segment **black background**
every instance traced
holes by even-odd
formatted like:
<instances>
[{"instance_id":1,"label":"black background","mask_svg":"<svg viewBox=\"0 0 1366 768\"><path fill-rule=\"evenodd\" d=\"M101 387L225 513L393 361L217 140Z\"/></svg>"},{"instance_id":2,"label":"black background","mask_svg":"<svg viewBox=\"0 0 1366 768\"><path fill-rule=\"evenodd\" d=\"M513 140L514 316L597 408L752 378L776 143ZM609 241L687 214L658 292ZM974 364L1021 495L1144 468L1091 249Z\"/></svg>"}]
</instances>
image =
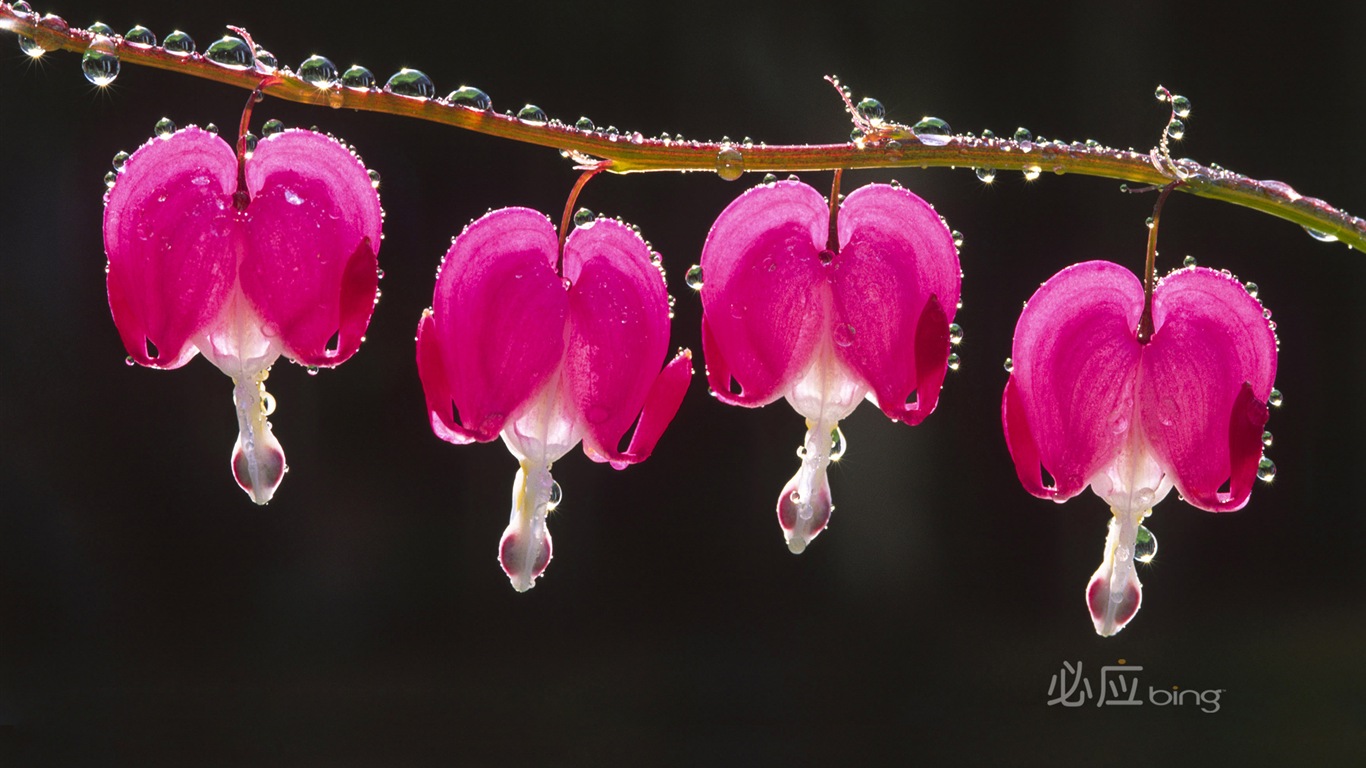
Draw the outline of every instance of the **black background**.
<instances>
[{"instance_id":1,"label":"black background","mask_svg":"<svg viewBox=\"0 0 1366 768\"><path fill-rule=\"evenodd\" d=\"M963 368L949 375L937 413L917 429L893 425L866 404L844 424L850 451L831 476L837 508L830 528L799 558L786 552L772 508L795 465L802 422L783 402L752 412L716 404L699 376L652 460L619 473L574 453L555 465L566 499L551 522L557 557L530 594L514 594L494 559L516 465L500 444L453 447L429 433L414 364L413 332L449 238L490 207L526 205L558 216L575 173L553 152L416 121L266 100L255 114L341 135L384 177L383 296L360 354L315 378L282 361L269 380L280 405L273 421L293 469L269 507L252 506L228 472L235 427L229 380L200 359L173 373L128 367L104 297L100 195L111 155L141 145L157 119L235 126L243 90L130 65L109 89L90 87L70 52L31 62L0 34L0 393L0 716L11 765L361 765L1090 764L1128 762L1354 765L1366 749L1363 468L1364 255L1313 241L1295 224L1179 194L1165 210L1160 248L1169 268L1187 254L1258 284L1279 325L1281 407L1269 423L1279 475L1236 514L1208 515L1169 497L1149 521L1161 544L1137 619L1115 639L1094 636L1082 591L1099 560L1108 510L1089 492L1061 507L1022 492L999 431L999 399L1015 316L1036 285L1068 263L1102 257L1140 268L1152 196L1121 195L1116 181L1004 173L988 188L965 169L849 172L846 187L898 177L964 233ZM367 65L382 79L402 65L424 69L443 94L464 82L482 87L504 111L533 101L555 117L643 131L788 143L841 141L850 128L825 73L883 101L895 121L937 114L959 131L1032 129L1037 136L1150 148L1167 116L1151 94L1160 82L1194 101L1182 154L1290 185L1358 213L1366 212L1361 145L1366 127L1363 5L1290 4L1272 15L1171 2L1040 5L861 3L794 8L696 4L288 4L241 1L192 9L178 1L44 3L73 22L188 30L202 49L235 23L291 66L313 53ZM659 175L597 178L580 203L637 224L664 257L678 305L673 338L700 353L698 300L682 281L717 213L758 176ZM1048 683L1066 661L1082 661L1088 679L1123 657L1155 689L1223 689L1220 707L1049 707Z\"/></svg>"}]
</instances>

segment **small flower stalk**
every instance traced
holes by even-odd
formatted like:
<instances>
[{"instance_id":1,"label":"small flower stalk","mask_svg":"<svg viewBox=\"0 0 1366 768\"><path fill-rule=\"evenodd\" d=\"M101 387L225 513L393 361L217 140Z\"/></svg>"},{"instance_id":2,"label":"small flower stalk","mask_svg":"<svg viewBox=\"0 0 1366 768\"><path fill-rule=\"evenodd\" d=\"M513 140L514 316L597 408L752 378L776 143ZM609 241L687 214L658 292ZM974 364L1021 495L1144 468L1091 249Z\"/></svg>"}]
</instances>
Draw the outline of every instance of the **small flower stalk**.
<instances>
[{"instance_id":1,"label":"small flower stalk","mask_svg":"<svg viewBox=\"0 0 1366 768\"><path fill-rule=\"evenodd\" d=\"M569 232L561 247L554 227L545 215L522 207L495 210L471 224L455 239L440 267L431 308L422 314L417 333L417 360L432 428L438 437L459 445L501 438L520 464L513 483L511 518L499 546L499 561L516 591L528 591L549 564L554 550L546 518L559 502L559 488L551 476L552 464L582 441L587 457L620 469L648 458L681 403L691 375L691 353L683 348L667 363L670 311L661 268L640 236L619 221L592 218ZM618 447L634 423L636 428L626 449Z\"/></svg>"},{"instance_id":2,"label":"small flower stalk","mask_svg":"<svg viewBox=\"0 0 1366 768\"><path fill-rule=\"evenodd\" d=\"M193 126L152 139L128 157L105 201L104 235L108 264L108 295L113 318L132 362L160 369L178 368L200 353L231 378L240 432L230 460L235 479L258 505L271 500L287 468L283 451L268 421L276 403L264 386L272 365L282 355L308 368L334 367L358 350L377 299L377 252L381 238L381 203L364 166L351 150L330 137L310 131L288 130L262 139L249 156L241 139L237 151L217 135Z\"/></svg>"},{"instance_id":3,"label":"small flower stalk","mask_svg":"<svg viewBox=\"0 0 1366 768\"><path fill-rule=\"evenodd\" d=\"M704 355L711 393L724 403L756 408L784 397L806 420L807 434L799 453L802 465L777 498L777 517L790 551L800 553L827 526L833 507L826 469L845 449L839 425L866 396L895 421L915 426L934 410L949 362L951 320L958 304L961 276L957 252L950 230L928 204L905 189L879 183L858 189L839 204L838 183L829 204L814 188L794 180L763 184L744 193L720 215L710 231L701 256Z\"/></svg>"}]
</instances>

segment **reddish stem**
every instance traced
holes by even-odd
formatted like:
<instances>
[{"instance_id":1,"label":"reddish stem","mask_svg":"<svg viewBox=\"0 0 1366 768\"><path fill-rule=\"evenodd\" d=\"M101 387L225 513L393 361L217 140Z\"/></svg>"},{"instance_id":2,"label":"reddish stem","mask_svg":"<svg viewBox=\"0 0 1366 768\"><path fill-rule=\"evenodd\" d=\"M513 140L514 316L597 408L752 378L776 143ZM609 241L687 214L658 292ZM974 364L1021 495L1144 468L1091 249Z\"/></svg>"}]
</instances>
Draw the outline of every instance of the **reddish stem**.
<instances>
[{"instance_id":1,"label":"reddish stem","mask_svg":"<svg viewBox=\"0 0 1366 768\"><path fill-rule=\"evenodd\" d=\"M1183 183L1179 180L1163 186L1155 204L1147 241L1144 282L1144 305L1137 332L1137 340L1141 345L1149 342L1154 331L1152 312L1152 298L1155 281L1155 269L1156 245L1161 211L1170 193Z\"/></svg>"},{"instance_id":2,"label":"reddish stem","mask_svg":"<svg viewBox=\"0 0 1366 768\"><path fill-rule=\"evenodd\" d=\"M588 181L607 167L607 163L601 163L591 167L585 168L571 189L564 208L559 230L559 251L562 256L564 246L571 225L577 199L581 191Z\"/></svg>"}]
</instances>

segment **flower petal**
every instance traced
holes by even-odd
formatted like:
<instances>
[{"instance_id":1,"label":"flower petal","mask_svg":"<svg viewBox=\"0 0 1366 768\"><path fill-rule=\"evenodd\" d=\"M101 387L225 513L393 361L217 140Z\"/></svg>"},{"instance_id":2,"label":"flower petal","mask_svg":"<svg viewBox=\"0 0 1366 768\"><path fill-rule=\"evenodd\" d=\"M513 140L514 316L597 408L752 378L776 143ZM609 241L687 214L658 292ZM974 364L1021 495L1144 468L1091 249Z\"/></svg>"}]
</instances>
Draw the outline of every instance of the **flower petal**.
<instances>
[{"instance_id":1,"label":"flower petal","mask_svg":"<svg viewBox=\"0 0 1366 768\"><path fill-rule=\"evenodd\" d=\"M650 250L638 234L620 222L603 219L570 232L564 247L563 274L572 283L569 292L569 327L564 366L569 393L583 421L585 447L589 454L623 459L617 444L637 417L665 359L669 334L668 301L662 274L651 261Z\"/></svg>"},{"instance_id":2,"label":"flower petal","mask_svg":"<svg viewBox=\"0 0 1366 768\"><path fill-rule=\"evenodd\" d=\"M1268 415L1266 404L1276 370L1276 343L1259 304L1236 279L1205 267L1180 270L1164 279L1154 291L1154 334L1143 352L1140 400L1143 428L1154 455L1168 469L1174 484L1188 502L1207 511L1231 511L1243 507L1249 498L1262 448L1261 435ZM1218 493L1224 482L1230 482L1230 492Z\"/></svg>"},{"instance_id":3,"label":"flower petal","mask_svg":"<svg viewBox=\"0 0 1366 768\"><path fill-rule=\"evenodd\" d=\"M722 212L711 229L701 255L704 351L709 384L720 401L753 407L766 404L782 396L790 383L807 368L812 350L826 328L829 316L825 266L819 256L828 236L828 208L819 192L800 182L786 181L752 188L735 200ZM739 383L741 392L731 391L732 378Z\"/></svg>"},{"instance_id":4,"label":"flower petal","mask_svg":"<svg viewBox=\"0 0 1366 768\"><path fill-rule=\"evenodd\" d=\"M1017 323L1012 351L1013 369L1003 404L1003 422L1018 474L1027 490L1038 496L1062 501L1079 493L1104 463L1118 454L1130 427L1133 391L1141 352L1135 334L1143 302L1142 286L1130 271L1110 262L1093 261L1067 267L1044 283L1030 300ZM1037 481L1040 465L1055 478L1053 488Z\"/></svg>"},{"instance_id":5,"label":"flower petal","mask_svg":"<svg viewBox=\"0 0 1366 768\"><path fill-rule=\"evenodd\" d=\"M261 140L245 169L251 199L247 209L250 245L241 262L241 288L273 333L277 334L288 356L304 365L335 366L357 351L373 310L377 284L376 252L380 242L381 215L378 197L363 165L348 149L327 136L309 131L289 130Z\"/></svg>"},{"instance_id":6,"label":"flower petal","mask_svg":"<svg viewBox=\"0 0 1366 768\"><path fill-rule=\"evenodd\" d=\"M523 208L506 208L491 212L470 225L453 243L445 258L434 291L432 311L419 324L418 359L434 431L443 438L455 442L491 441L558 369L563 355L568 298L555 266L559 246L554 228L542 213ZM457 429L449 410L453 400L461 426Z\"/></svg>"},{"instance_id":7,"label":"flower petal","mask_svg":"<svg viewBox=\"0 0 1366 768\"><path fill-rule=\"evenodd\" d=\"M959 298L961 271L951 233L928 203L905 189L875 183L852 192L841 206L838 224L840 251L831 265L834 269L833 291L836 352L840 359L867 381L883 411L892 418L916 424L932 411L945 373L949 351L948 326ZM917 402L908 406L906 400L916 390Z\"/></svg>"},{"instance_id":8,"label":"flower petal","mask_svg":"<svg viewBox=\"0 0 1366 768\"><path fill-rule=\"evenodd\" d=\"M104 236L109 263L108 296L114 319L128 353L141 364L161 368L177 368L189 360L197 351L189 340L214 320L232 290L236 274L236 233L231 198L236 182L236 159L230 147L221 138L192 126L165 138L152 139L131 155L105 203Z\"/></svg>"}]
</instances>

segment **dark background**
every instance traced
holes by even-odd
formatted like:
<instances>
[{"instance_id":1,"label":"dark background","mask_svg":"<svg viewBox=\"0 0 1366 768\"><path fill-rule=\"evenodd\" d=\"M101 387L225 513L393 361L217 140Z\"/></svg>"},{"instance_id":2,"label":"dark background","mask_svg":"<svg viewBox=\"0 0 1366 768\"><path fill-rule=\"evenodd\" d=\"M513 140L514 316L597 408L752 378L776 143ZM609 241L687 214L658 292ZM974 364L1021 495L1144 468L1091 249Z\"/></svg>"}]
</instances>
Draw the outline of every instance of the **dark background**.
<instances>
[{"instance_id":1,"label":"dark background","mask_svg":"<svg viewBox=\"0 0 1366 768\"><path fill-rule=\"evenodd\" d=\"M1216 517L1168 497L1149 521L1161 544L1137 619L1115 639L1094 636L1082 592L1099 559L1108 511L1091 493L1058 507L1021 491L999 430L999 399L1015 316L1036 285L1069 262L1105 257L1139 269L1153 197L1121 195L1111 179L1001 176L987 188L968 169L847 173L846 188L897 176L965 234L962 369L949 377L936 415L915 429L894 425L866 405L843 425L851 449L831 475L837 508L830 528L799 558L786 552L772 509L778 490L796 468L802 422L783 402L752 412L716 404L699 376L652 460L620 473L573 453L555 466L566 500L551 522L557 557L530 594L514 594L494 559L516 465L501 445L453 447L429 433L414 364L413 332L449 238L490 207L525 205L558 215L575 173L554 152L411 120L265 101L255 114L344 136L384 178L383 298L356 358L314 378L282 360L269 380L280 405L273 422L293 468L271 505L258 509L234 484L227 464L235 430L230 381L203 360L169 373L127 366L104 296L100 198L111 155L141 145L157 119L235 126L243 90L129 65L110 89L91 88L70 52L30 61L0 33L0 713L6 765L361 765L1098 764L1102 762L1353 765L1366 753L1363 467L1364 254L1312 241L1297 225L1182 194L1167 206L1160 246L1168 268L1187 254L1256 282L1279 324L1282 406L1270 420L1279 475L1240 512ZM442 94L466 82L484 88L504 111L534 101L554 117L642 131L791 143L841 141L850 126L823 74L833 73L905 122L936 114L959 131L1012 130L1147 149L1167 118L1151 92L1161 82L1194 101L1182 155L1285 183L1361 214L1365 209L1366 72L1360 49L1366 6L1304 3L1216 15L1187 2L1034 4L859 3L794 10L740 4L329 4L68 1L52 7L74 23L189 31L203 49L235 23L291 66L315 52L386 75L404 65L424 69ZM657 175L595 179L580 203L638 224L664 257L677 306L674 341L700 352L698 300L682 281L717 213L759 176ZM1142 688L1223 689L1220 707L1050 708L1048 685L1065 661L1082 661L1088 679L1119 658L1140 667Z\"/></svg>"}]
</instances>

